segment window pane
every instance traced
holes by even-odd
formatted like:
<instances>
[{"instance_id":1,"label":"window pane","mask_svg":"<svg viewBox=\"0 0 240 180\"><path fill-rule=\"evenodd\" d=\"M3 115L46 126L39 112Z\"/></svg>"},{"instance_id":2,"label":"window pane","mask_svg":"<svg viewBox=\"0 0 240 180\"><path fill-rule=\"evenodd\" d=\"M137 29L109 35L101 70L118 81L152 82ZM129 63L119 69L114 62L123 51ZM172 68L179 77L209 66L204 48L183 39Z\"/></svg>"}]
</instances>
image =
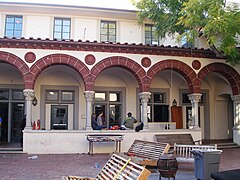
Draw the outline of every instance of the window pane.
<instances>
[{"instance_id":1,"label":"window pane","mask_svg":"<svg viewBox=\"0 0 240 180\"><path fill-rule=\"evenodd\" d=\"M22 90L14 90L12 94L14 95L12 95L14 100L24 100L24 95Z\"/></svg>"},{"instance_id":2,"label":"window pane","mask_svg":"<svg viewBox=\"0 0 240 180\"><path fill-rule=\"evenodd\" d=\"M70 32L70 27L68 26L63 26L63 32Z\"/></svg>"},{"instance_id":3,"label":"window pane","mask_svg":"<svg viewBox=\"0 0 240 180\"><path fill-rule=\"evenodd\" d=\"M55 19L55 24L54 22L55 26L62 26L62 20L58 19Z\"/></svg>"},{"instance_id":4,"label":"window pane","mask_svg":"<svg viewBox=\"0 0 240 180\"><path fill-rule=\"evenodd\" d=\"M22 28L22 24L15 24L15 30L21 30Z\"/></svg>"},{"instance_id":5,"label":"window pane","mask_svg":"<svg viewBox=\"0 0 240 180\"><path fill-rule=\"evenodd\" d=\"M14 36L13 35L13 31L11 30L6 30L5 35L5 36L10 37Z\"/></svg>"},{"instance_id":6,"label":"window pane","mask_svg":"<svg viewBox=\"0 0 240 180\"><path fill-rule=\"evenodd\" d=\"M101 41L102 41L106 42L107 40L107 36L105 35L101 35L100 40Z\"/></svg>"},{"instance_id":7,"label":"window pane","mask_svg":"<svg viewBox=\"0 0 240 180\"><path fill-rule=\"evenodd\" d=\"M115 29L109 29L109 34L111 35L115 35Z\"/></svg>"},{"instance_id":8,"label":"window pane","mask_svg":"<svg viewBox=\"0 0 240 180\"><path fill-rule=\"evenodd\" d=\"M109 28L115 29L116 28L116 24L114 23L109 23Z\"/></svg>"},{"instance_id":9,"label":"window pane","mask_svg":"<svg viewBox=\"0 0 240 180\"><path fill-rule=\"evenodd\" d=\"M109 125L110 127L116 125L121 126L121 105L110 105L109 110Z\"/></svg>"},{"instance_id":10,"label":"window pane","mask_svg":"<svg viewBox=\"0 0 240 180\"><path fill-rule=\"evenodd\" d=\"M61 39L61 33L56 33L55 31L54 36L54 38Z\"/></svg>"},{"instance_id":11,"label":"window pane","mask_svg":"<svg viewBox=\"0 0 240 180\"><path fill-rule=\"evenodd\" d=\"M9 24L6 24L6 29L13 29L14 27L15 26L11 23L7 23Z\"/></svg>"},{"instance_id":12,"label":"window pane","mask_svg":"<svg viewBox=\"0 0 240 180\"><path fill-rule=\"evenodd\" d=\"M162 93L154 93L154 103L164 103L164 94Z\"/></svg>"},{"instance_id":13,"label":"window pane","mask_svg":"<svg viewBox=\"0 0 240 180\"><path fill-rule=\"evenodd\" d=\"M62 100L65 101L73 101L73 92L62 92Z\"/></svg>"},{"instance_id":14,"label":"window pane","mask_svg":"<svg viewBox=\"0 0 240 180\"><path fill-rule=\"evenodd\" d=\"M109 100L112 102L120 102L120 93L109 93Z\"/></svg>"},{"instance_id":15,"label":"window pane","mask_svg":"<svg viewBox=\"0 0 240 180\"><path fill-rule=\"evenodd\" d=\"M15 31L14 33L14 37L21 37L22 36L22 32L20 31Z\"/></svg>"},{"instance_id":16,"label":"window pane","mask_svg":"<svg viewBox=\"0 0 240 180\"><path fill-rule=\"evenodd\" d=\"M103 28L107 29L108 27L108 23L106 22L101 22L101 23L100 27Z\"/></svg>"},{"instance_id":17,"label":"window pane","mask_svg":"<svg viewBox=\"0 0 240 180\"><path fill-rule=\"evenodd\" d=\"M0 90L0 100L8 100L9 98L9 91L7 90Z\"/></svg>"},{"instance_id":18,"label":"window pane","mask_svg":"<svg viewBox=\"0 0 240 180\"><path fill-rule=\"evenodd\" d=\"M63 20L63 26L70 26L70 20Z\"/></svg>"},{"instance_id":19,"label":"window pane","mask_svg":"<svg viewBox=\"0 0 240 180\"><path fill-rule=\"evenodd\" d=\"M56 91L47 91L46 100L49 101L57 101L58 99L58 92Z\"/></svg>"},{"instance_id":20,"label":"window pane","mask_svg":"<svg viewBox=\"0 0 240 180\"><path fill-rule=\"evenodd\" d=\"M95 101L105 101L106 99L106 94L104 93L95 93Z\"/></svg>"},{"instance_id":21,"label":"window pane","mask_svg":"<svg viewBox=\"0 0 240 180\"><path fill-rule=\"evenodd\" d=\"M70 39L70 37L69 33L63 33L62 38L65 39Z\"/></svg>"},{"instance_id":22,"label":"window pane","mask_svg":"<svg viewBox=\"0 0 240 180\"><path fill-rule=\"evenodd\" d=\"M61 32L61 26L55 26L54 29L55 32Z\"/></svg>"},{"instance_id":23,"label":"window pane","mask_svg":"<svg viewBox=\"0 0 240 180\"><path fill-rule=\"evenodd\" d=\"M14 17L9 16L11 17L6 17L6 22L9 23L14 23Z\"/></svg>"},{"instance_id":24,"label":"window pane","mask_svg":"<svg viewBox=\"0 0 240 180\"><path fill-rule=\"evenodd\" d=\"M107 31L108 33L107 29L101 29L101 34L104 35L102 34L107 35Z\"/></svg>"},{"instance_id":25,"label":"window pane","mask_svg":"<svg viewBox=\"0 0 240 180\"><path fill-rule=\"evenodd\" d=\"M116 37L114 36L109 36L109 42L116 42Z\"/></svg>"}]
</instances>

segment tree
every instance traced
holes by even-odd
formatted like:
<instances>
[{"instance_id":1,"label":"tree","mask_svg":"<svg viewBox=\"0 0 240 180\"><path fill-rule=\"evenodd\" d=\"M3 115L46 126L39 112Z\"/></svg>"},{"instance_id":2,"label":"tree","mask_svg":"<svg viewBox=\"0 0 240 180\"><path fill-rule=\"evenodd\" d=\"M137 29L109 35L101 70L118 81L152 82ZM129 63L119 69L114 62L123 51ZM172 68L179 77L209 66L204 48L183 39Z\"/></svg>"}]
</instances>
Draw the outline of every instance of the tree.
<instances>
[{"instance_id":1,"label":"tree","mask_svg":"<svg viewBox=\"0 0 240 180\"><path fill-rule=\"evenodd\" d=\"M155 24L158 35L162 38L166 37L166 35L175 35L177 32L180 36L180 38L186 38L188 42L193 44L197 38L206 38L210 48L216 55L218 57L227 59L230 64L235 65L240 64L240 49L236 48L240 46L240 5L236 3L232 3L229 5L223 0L132 0L133 4L138 8L138 21L141 25L147 20L151 21Z\"/></svg>"}]
</instances>

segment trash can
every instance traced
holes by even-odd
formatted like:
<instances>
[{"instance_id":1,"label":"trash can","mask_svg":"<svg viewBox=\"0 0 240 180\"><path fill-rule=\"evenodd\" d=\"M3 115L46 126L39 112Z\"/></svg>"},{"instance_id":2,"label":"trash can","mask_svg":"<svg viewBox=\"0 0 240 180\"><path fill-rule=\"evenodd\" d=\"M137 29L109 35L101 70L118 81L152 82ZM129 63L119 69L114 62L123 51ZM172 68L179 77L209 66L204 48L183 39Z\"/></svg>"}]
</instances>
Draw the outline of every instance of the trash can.
<instances>
[{"instance_id":1,"label":"trash can","mask_svg":"<svg viewBox=\"0 0 240 180\"><path fill-rule=\"evenodd\" d=\"M202 180L207 180L211 179L211 173L218 172L219 172L219 165L221 157L222 150L216 150L212 149L208 150L204 150L194 149L196 150L191 150L191 152L194 156L195 175L195 178Z\"/></svg>"}]
</instances>

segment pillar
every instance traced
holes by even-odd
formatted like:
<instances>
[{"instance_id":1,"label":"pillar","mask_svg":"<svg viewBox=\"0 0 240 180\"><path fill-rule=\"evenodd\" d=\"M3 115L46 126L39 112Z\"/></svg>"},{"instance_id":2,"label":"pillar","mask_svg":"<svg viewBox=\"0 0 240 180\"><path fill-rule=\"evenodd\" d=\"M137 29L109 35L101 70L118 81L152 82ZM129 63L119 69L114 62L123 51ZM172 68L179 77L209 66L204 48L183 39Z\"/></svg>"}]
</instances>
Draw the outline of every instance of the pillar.
<instances>
[{"instance_id":1,"label":"pillar","mask_svg":"<svg viewBox=\"0 0 240 180\"><path fill-rule=\"evenodd\" d=\"M233 107L234 117L233 115L234 120L233 133L233 142L238 143L236 144L240 145L240 95L234 95L236 96L232 96L233 103Z\"/></svg>"},{"instance_id":2,"label":"pillar","mask_svg":"<svg viewBox=\"0 0 240 180\"><path fill-rule=\"evenodd\" d=\"M197 93L192 93L194 94L190 94L188 95L190 102L191 100L192 108L192 116L193 124L193 128L199 128L198 122L199 124L198 108L198 104L200 99L202 95L203 94Z\"/></svg>"},{"instance_id":3,"label":"pillar","mask_svg":"<svg viewBox=\"0 0 240 180\"><path fill-rule=\"evenodd\" d=\"M26 112L25 110L26 116L26 124L25 129L32 129L31 123L32 121L32 101L34 98L35 94L33 89L26 89L24 90L23 90L25 98Z\"/></svg>"},{"instance_id":4,"label":"pillar","mask_svg":"<svg viewBox=\"0 0 240 180\"><path fill-rule=\"evenodd\" d=\"M141 115L141 119L144 124L144 129L149 129L148 125L147 110L147 104L151 96L151 93L149 92L141 92L140 94L139 92L139 97L141 101L142 105L142 110L141 108L142 112Z\"/></svg>"},{"instance_id":5,"label":"pillar","mask_svg":"<svg viewBox=\"0 0 240 180\"><path fill-rule=\"evenodd\" d=\"M85 91L84 93L86 101L86 130L92 130L91 122L92 110L92 104L94 96L94 93L96 92L92 91Z\"/></svg>"}]
</instances>

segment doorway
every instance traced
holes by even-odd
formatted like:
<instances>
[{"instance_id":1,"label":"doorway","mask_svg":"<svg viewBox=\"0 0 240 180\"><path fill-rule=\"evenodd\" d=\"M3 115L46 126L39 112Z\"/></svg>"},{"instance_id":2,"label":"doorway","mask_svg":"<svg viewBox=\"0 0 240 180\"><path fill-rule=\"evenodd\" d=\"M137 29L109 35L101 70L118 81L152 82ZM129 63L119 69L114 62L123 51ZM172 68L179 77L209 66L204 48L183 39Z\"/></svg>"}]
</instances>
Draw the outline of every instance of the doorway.
<instances>
[{"instance_id":1,"label":"doorway","mask_svg":"<svg viewBox=\"0 0 240 180\"><path fill-rule=\"evenodd\" d=\"M0 141L3 142L8 142L8 104L10 103L1 102L0 105L0 116L2 120L2 122L0 128Z\"/></svg>"}]
</instances>

